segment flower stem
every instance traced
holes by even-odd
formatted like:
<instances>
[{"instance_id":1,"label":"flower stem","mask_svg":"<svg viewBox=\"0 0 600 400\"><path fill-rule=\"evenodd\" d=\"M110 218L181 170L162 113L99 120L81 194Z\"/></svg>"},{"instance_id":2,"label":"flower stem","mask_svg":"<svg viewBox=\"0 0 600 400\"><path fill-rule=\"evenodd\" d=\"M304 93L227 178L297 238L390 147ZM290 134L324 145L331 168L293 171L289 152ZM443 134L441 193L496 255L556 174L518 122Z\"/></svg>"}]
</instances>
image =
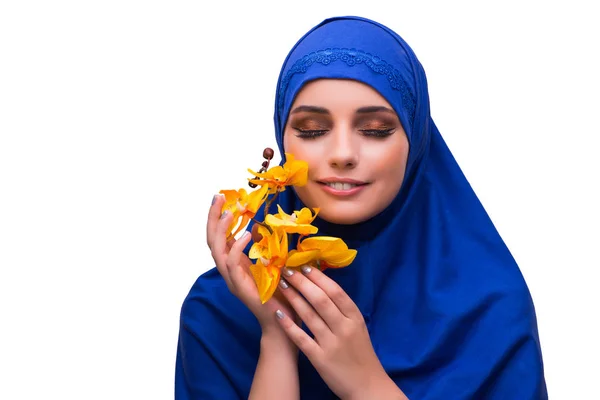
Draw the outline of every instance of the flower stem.
<instances>
[{"instance_id":1,"label":"flower stem","mask_svg":"<svg viewBox=\"0 0 600 400\"><path fill-rule=\"evenodd\" d=\"M296 247L298 248L300 245L301 241L304 236L303 235L299 235L298 238L297 244Z\"/></svg>"},{"instance_id":2,"label":"flower stem","mask_svg":"<svg viewBox=\"0 0 600 400\"><path fill-rule=\"evenodd\" d=\"M280 191L278 189L273 196L269 199L266 201L264 214L265 216L269 213L268 212L270 206L277 197Z\"/></svg>"}]
</instances>

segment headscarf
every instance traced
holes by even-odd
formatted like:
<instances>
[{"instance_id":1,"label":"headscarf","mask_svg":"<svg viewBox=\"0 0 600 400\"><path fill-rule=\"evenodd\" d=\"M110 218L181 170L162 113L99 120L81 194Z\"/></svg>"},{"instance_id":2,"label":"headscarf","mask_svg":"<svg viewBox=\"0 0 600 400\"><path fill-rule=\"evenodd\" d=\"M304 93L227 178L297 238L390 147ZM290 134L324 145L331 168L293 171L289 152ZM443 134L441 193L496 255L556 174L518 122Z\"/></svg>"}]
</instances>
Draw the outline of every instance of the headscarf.
<instances>
[{"instance_id":1,"label":"headscarf","mask_svg":"<svg viewBox=\"0 0 600 400\"><path fill-rule=\"evenodd\" d=\"M528 288L516 263L441 136L431 117L425 72L412 50L399 35L375 21L358 17L337 17L324 20L303 36L288 54L278 79L274 118L277 145L284 157L283 132L294 98L306 83L319 79L352 79L369 85L383 96L398 114L410 145L405 177L398 195L384 211L367 221L353 225L339 225L317 218L318 234L340 237L359 254L350 266L324 272L340 285L359 307L365 319L376 354L388 374L410 399L547 399L535 311ZM200 276L182 306L176 378L177 398L247 398L259 352L260 328L251 313L230 293L215 268ZM336 398L303 354L299 358L301 399L332 399ZM304 206L293 189L279 194L279 202L285 210L299 210Z\"/></svg>"}]
</instances>

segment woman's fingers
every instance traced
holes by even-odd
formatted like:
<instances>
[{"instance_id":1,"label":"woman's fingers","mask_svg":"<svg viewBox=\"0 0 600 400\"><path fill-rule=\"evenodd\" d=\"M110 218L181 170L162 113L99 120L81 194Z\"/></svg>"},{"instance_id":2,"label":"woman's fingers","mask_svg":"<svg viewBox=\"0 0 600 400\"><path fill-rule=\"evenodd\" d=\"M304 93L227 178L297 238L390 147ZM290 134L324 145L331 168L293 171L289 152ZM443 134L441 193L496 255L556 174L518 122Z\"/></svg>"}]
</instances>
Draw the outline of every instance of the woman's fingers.
<instances>
[{"instance_id":1,"label":"woman's fingers","mask_svg":"<svg viewBox=\"0 0 600 400\"><path fill-rule=\"evenodd\" d=\"M317 360L322 354L322 350L318 343L310 337L301 327L284 312L280 309L278 309L275 314L277 319L280 321L280 325L286 334L299 349L311 360Z\"/></svg>"},{"instance_id":2,"label":"woman's fingers","mask_svg":"<svg viewBox=\"0 0 600 400\"><path fill-rule=\"evenodd\" d=\"M321 271L315 270L308 266L301 267L302 272L291 269L285 268L282 274L288 282L298 290L334 334L338 333L344 323L348 318L335 302L333 296L340 297L329 285L332 281L322 273L319 275Z\"/></svg>"},{"instance_id":3,"label":"woman's fingers","mask_svg":"<svg viewBox=\"0 0 600 400\"><path fill-rule=\"evenodd\" d=\"M310 266L303 266L301 269L302 275L312 282L321 289L345 317L352 319L358 319L362 318L362 314L360 310L354 302L338 284L318 269Z\"/></svg>"},{"instance_id":4,"label":"woman's fingers","mask_svg":"<svg viewBox=\"0 0 600 400\"><path fill-rule=\"evenodd\" d=\"M212 245L210 247L212 256L215 261L217 268L227 283L230 288L231 280L227 268L227 264L226 264L229 252L230 252L226 242L226 234L228 227L231 222L232 217L231 213L226 211L218 219L211 235L211 241Z\"/></svg>"},{"instance_id":5,"label":"woman's fingers","mask_svg":"<svg viewBox=\"0 0 600 400\"><path fill-rule=\"evenodd\" d=\"M216 194L213 198L211 206L210 205L207 221L206 234L206 238L208 246L212 250L214 240L216 236L215 235L216 227L219 221L224 200L224 196L220 194Z\"/></svg>"},{"instance_id":6,"label":"woman's fingers","mask_svg":"<svg viewBox=\"0 0 600 400\"><path fill-rule=\"evenodd\" d=\"M243 252L246 246L249 242L251 238L250 232L246 231L239 240L235 241L231 247L226 262L227 271L232 283L236 289L244 298L251 299L247 296L257 297L258 293L250 273L246 268L248 264L243 258L247 257Z\"/></svg>"},{"instance_id":7,"label":"woman's fingers","mask_svg":"<svg viewBox=\"0 0 600 400\"><path fill-rule=\"evenodd\" d=\"M232 237L232 238L227 241L226 242L226 246L227 250L231 250L232 246L236 243L236 239Z\"/></svg>"},{"instance_id":8,"label":"woman's fingers","mask_svg":"<svg viewBox=\"0 0 600 400\"><path fill-rule=\"evenodd\" d=\"M323 319L296 289L282 278L279 284L280 291L300 318L306 325L315 337L317 341L325 340L329 334L331 336L331 331Z\"/></svg>"},{"instance_id":9,"label":"woman's fingers","mask_svg":"<svg viewBox=\"0 0 600 400\"><path fill-rule=\"evenodd\" d=\"M234 291L241 285L247 284L247 280L250 276L244 267L248 265L250 260L242 260L242 256L246 257L243 251L251 238L249 234L243 239L237 240L234 238L226 239L227 231L232 221L232 217L231 213L227 211L221 213L225 199L221 194L214 196L209 212L207 220L207 231L206 236L208 245L218 270L225 280L230 290Z\"/></svg>"},{"instance_id":10,"label":"woman's fingers","mask_svg":"<svg viewBox=\"0 0 600 400\"><path fill-rule=\"evenodd\" d=\"M223 247L224 236L217 231L219 231L218 227L223 223L222 219L227 216L223 214L222 215L221 210L225 201L224 196L220 194L216 194L213 198L209 211L207 219L206 232L206 240L217 268L227 284L228 287L231 287L231 281L224 263L226 256L226 252L224 255L224 249L228 249L227 243Z\"/></svg>"}]
</instances>

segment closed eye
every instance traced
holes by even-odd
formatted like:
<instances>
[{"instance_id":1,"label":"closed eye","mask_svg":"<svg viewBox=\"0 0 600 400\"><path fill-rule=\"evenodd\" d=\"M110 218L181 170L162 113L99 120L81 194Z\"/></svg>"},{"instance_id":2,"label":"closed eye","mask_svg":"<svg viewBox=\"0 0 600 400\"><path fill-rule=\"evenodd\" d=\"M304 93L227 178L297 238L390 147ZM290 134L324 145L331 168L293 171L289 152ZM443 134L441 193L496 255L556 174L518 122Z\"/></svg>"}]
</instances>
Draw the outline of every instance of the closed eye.
<instances>
[{"instance_id":1,"label":"closed eye","mask_svg":"<svg viewBox=\"0 0 600 400\"><path fill-rule=\"evenodd\" d=\"M299 133L295 136L305 139L314 139L318 137L323 135L329 131L327 130L306 130L297 128L293 128Z\"/></svg>"},{"instance_id":2,"label":"closed eye","mask_svg":"<svg viewBox=\"0 0 600 400\"><path fill-rule=\"evenodd\" d=\"M390 136L391 135L395 132L395 128L391 128L389 129L368 129L360 130L360 131L364 136L379 137L381 138Z\"/></svg>"}]
</instances>

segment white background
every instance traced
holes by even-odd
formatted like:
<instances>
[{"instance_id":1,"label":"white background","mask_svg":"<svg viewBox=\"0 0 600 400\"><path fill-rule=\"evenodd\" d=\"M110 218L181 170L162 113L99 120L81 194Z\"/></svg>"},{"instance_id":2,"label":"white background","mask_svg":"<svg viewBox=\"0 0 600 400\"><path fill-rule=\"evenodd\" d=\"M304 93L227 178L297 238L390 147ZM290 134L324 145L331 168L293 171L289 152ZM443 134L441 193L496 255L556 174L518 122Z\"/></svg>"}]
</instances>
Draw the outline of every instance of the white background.
<instances>
[{"instance_id":1,"label":"white background","mask_svg":"<svg viewBox=\"0 0 600 400\"><path fill-rule=\"evenodd\" d=\"M521 267L535 301L550 396L554 399L580 399L597 397L599 347L597 270L599 266L598 125L600 83L598 54L600 31L592 1L547 2L515 1L491 5L473 1L392 1L388 2L304 1L274 3L175 1L2 1L0 4L0 399L164 399L173 397L173 378L180 305L197 276L213 266L205 241L205 217L214 192L244 186L247 167L259 168L264 146L275 146L272 118L276 80L285 55L303 33L330 15L360 15L385 23L408 41L424 66L428 76L433 118Z\"/></svg>"}]
</instances>

